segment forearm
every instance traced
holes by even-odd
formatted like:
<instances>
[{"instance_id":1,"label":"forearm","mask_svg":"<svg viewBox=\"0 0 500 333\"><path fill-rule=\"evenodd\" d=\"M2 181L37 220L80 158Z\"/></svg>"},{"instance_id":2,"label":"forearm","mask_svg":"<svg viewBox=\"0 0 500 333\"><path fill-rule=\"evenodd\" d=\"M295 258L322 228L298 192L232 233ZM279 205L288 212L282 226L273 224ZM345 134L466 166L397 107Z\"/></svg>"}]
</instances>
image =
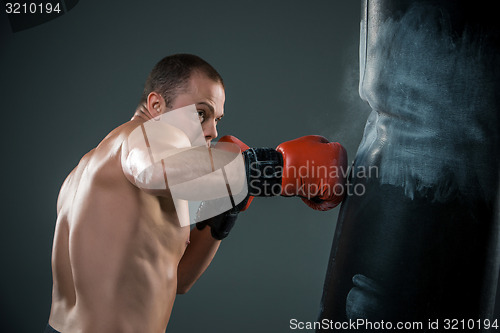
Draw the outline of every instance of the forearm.
<instances>
[{"instance_id":1,"label":"forearm","mask_svg":"<svg viewBox=\"0 0 500 333\"><path fill-rule=\"evenodd\" d=\"M210 264L218 249L221 241L213 238L210 231L210 228L205 228L201 231L196 228L192 228L190 236L190 242L178 266L177 275L177 293L180 294L186 293L199 278Z\"/></svg>"}]
</instances>

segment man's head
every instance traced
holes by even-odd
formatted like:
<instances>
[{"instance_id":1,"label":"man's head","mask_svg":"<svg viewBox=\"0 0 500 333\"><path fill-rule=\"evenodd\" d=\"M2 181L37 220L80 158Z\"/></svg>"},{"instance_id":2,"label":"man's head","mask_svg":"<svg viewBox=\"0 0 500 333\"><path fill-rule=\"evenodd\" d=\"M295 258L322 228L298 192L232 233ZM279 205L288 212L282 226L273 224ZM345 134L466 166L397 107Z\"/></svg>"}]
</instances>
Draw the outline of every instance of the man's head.
<instances>
[{"instance_id":1,"label":"man's head","mask_svg":"<svg viewBox=\"0 0 500 333\"><path fill-rule=\"evenodd\" d=\"M166 57L157 63L147 78L141 100L141 104L145 105L153 116L188 105L195 104L198 110L204 135L208 143L217 136L216 125L224 113L224 105L225 99L223 79L212 66L198 56L187 54L177 54Z\"/></svg>"}]
</instances>

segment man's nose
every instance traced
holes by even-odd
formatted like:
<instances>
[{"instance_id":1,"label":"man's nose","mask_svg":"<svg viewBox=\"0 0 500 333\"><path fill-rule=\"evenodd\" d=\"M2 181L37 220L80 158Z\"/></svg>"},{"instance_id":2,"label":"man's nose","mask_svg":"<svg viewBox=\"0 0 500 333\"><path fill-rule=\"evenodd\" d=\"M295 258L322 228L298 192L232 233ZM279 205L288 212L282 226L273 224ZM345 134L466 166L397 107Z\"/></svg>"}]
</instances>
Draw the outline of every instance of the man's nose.
<instances>
[{"instance_id":1,"label":"man's nose","mask_svg":"<svg viewBox=\"0 0 500 333\"><path fill-rule=\"evenodd\" d=\"M209 125L208 123L207 125L204 132L205 138L207 140L211 140L215 139L218 135L217 128L216 130L216 125L215 121L211 121Z\"/></svg>"}]
</instances>

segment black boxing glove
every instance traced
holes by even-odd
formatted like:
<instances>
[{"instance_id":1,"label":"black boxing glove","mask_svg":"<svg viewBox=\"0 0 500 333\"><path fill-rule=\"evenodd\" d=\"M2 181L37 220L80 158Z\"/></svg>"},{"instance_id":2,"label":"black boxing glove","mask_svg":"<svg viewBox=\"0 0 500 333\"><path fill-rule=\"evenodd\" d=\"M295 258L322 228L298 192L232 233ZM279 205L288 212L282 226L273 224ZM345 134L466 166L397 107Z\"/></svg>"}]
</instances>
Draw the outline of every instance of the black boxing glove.
<instances>
[{"instance_id":1,"label":"black boxing glove","mask_svg":"<svg viewBox=\"0 0 500 333\"><path fill-rule=\"evenodd\" d=\"M222 213L218 215L196 223L196 228L199 230L203 230L207 225L210 226L211 234L214 239L221 240L227 237L229 233L234 226L239 213L243 208L248 208L247 204L249 200L249 195L248 197L239 204L228 211ZM203 214L203 210L207 209L214 210L209 206L217 204L215 199L210 201L203 201L200 205L197 212L196 221L198 221Z\"/></svg>"}]
</instances>

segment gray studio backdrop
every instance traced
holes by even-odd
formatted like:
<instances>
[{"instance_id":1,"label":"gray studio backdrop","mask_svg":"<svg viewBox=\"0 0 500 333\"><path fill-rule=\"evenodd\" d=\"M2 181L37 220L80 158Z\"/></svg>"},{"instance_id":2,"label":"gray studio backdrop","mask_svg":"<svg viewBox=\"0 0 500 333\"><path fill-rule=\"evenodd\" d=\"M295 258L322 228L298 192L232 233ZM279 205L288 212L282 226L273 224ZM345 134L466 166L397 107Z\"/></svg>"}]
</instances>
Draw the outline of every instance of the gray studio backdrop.
<instances>
[{"instance_id":1,"label":"gray studio backdrop","mask_svg":"<svg viewBox=\"0 0 500 333\"><path fill-rule=\"evenodd\" d=\"M173 53L194 53L206 59L219 70L226 82L226 115L219 127L219 135L233 134L251 146L274 147L280 143L303 135L318 134L342 143L352 160L361 138L368 108L358 97L358 55L360 4L356 1L152 1L110 1L82 0L71 11L49 22L13 34L3 12L0 23L1 39L0 68L2 123L2 171L3 183L1 247L2 266L0 287L1 329L16 332L41 332L47 321L50 309L51 287L50 255L56 216L56 201L59 188L66 176L84 154L96 146L109 131L130 119L140 96L147 74L159 59ZM313 211L297 198L257 198L248 211L242 213L230 237L223 242L211 266L188 294L177 296L168 328L168 332L289 332L289 320L312 321L317 318L325 274L338 212L338 208L328 212Z\"/></svg>"}]
</instances>

